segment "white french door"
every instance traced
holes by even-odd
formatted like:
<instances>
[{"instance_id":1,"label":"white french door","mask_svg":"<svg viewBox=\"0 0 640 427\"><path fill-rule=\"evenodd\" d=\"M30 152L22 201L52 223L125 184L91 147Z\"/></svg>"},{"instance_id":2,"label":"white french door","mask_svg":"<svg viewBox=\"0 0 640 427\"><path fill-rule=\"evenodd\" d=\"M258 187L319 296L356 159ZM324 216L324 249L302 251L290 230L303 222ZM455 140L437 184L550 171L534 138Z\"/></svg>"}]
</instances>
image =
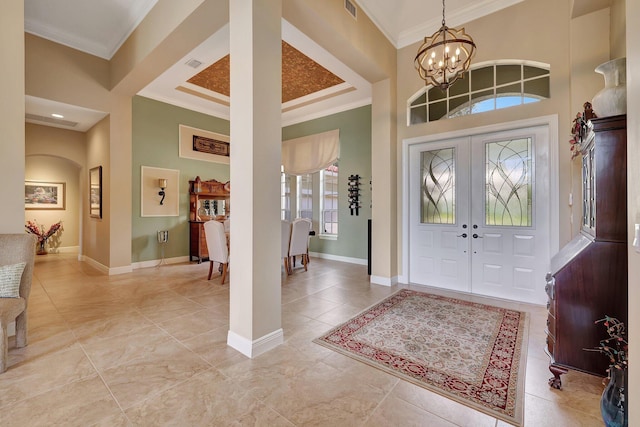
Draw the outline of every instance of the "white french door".
<instances>
[{"instance_id":1,"label":"white french door","mask_svg":"<svg viewBox=\"0 0 640 427\"><path fill-rule=\"evenodd\" d=\"M545 303L544 279L549 259L549 160L548 127L541 126L452 139L435 142L414 144L409 147L409 282L414 283L533 303Z\"/></svg>"}]
</instances>

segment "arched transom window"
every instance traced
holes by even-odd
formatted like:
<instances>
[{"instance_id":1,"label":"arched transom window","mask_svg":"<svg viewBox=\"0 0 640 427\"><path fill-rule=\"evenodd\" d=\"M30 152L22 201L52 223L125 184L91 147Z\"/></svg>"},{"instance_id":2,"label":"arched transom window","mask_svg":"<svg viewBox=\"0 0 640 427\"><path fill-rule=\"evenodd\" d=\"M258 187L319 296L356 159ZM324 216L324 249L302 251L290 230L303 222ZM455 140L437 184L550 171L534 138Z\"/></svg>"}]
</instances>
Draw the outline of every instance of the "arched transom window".
<instances>
[{"instance_id":1,"label":"arched transom window","mask_svg":"<svg viewBox=\"0 0 640 427\"><path fill-rule=\"evenodd\" d=\"M535 102L543 99L550 98L550 72L549 65L527 61L501 61L491 64L479 64L464 74L464 78L459 80L445 91L431 85L424 87L408 100L408 106L407 125L419 124L462 115L473 114Z\"/></svg>"}]
</instances>

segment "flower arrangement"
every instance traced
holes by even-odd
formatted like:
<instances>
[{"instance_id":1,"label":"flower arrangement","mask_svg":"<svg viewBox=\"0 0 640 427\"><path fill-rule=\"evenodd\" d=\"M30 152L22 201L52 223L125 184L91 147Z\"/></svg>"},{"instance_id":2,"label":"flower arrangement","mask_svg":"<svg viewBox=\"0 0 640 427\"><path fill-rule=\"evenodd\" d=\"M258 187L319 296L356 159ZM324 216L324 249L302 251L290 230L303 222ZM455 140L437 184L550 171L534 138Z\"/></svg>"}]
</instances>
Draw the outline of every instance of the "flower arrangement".
<instances>
[{"instance_id":1,"label":"flower arrangement","mask_svg":"<svg viewBox=\"0 0 640 427\"><path fill-rule=\"evenodd\" d=\"M62 227L62 220L54 224L45 232L44 226L42 225L39 226L35 220L33 221L27 221L25 228L28 233L35 235L40 243L46 242L49 238L58 232Z\"/></svg>"},{"instance_id":2,"label":"flower arrangement","mask_svg":"<svg viewBox=\"0 0 640 427\"><path fill-rule=\"evenodd\" d=\"M584 349L588 351L596 351L604 354L608 357L610 362L608 371L611 376L611 369L626 370L628 363L628 343L626 339L626 332L624 323L613 317L605 316L605 318L596 321L595 324L603 323L610 338L602 339L599 346L591 349Z\"/></svg>"},{"instance_id":3,"label":"flower arrangement","mask_svg":"<svg viewBox=\"0 0 640 427\"><path fill-rule=\"evenodd\" d=\"M572 123L571 132L571 137L569 141L570 144L571 158L572 159L583 153L584 148L583 144L589 128L588 121L593 118L597 117L593 111L590 103L586 102L584 105L584 112L578 113Z\"/></svg>"}]
</instances>

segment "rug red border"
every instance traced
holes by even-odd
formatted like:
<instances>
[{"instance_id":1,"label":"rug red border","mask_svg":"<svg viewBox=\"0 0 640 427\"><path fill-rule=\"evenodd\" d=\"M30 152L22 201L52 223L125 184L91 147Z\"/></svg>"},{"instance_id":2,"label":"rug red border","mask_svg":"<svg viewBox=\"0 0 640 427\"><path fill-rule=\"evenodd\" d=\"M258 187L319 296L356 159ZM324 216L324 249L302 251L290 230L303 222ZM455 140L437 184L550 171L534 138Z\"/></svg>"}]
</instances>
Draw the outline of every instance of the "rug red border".
<instances>
[{"instance_id":1,"label":"rug red border","mask_svg":"<svg viewBox=\"0 0 640 427\"><path fill-rule=\"evenodd\" d=\"M314 342L422 387L514 425L521 426L523 422L524 390L526 359L528 339L528 318L527 313L459 299L406 289L402 289L347 321L333 328L318 338ZM382 350L361 342L351 337L362 328L389 311L409 296L420 296L449 303L465 305L493 311L502 315L502 320L491 344L491 353L483 356L498 364L510 364L508 380L492 378L488 372L485 373L481 384L468 383L445 373L446 378L443 384L435 384L426 377L438 372L437 370L389 351ZM497 405L490 405L486 400L486 391L490 391L493 385L507 391L504 397Z\"/></svg>"}]
</instances>

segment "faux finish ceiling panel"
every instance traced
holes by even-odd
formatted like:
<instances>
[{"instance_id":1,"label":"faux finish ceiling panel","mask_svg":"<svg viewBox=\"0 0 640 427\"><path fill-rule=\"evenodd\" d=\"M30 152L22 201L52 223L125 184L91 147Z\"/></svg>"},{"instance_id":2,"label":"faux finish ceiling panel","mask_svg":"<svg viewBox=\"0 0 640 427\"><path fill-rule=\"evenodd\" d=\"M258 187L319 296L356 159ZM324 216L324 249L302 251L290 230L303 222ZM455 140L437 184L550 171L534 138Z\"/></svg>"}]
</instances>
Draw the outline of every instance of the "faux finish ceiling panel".
<instances>
[{"instance_id":1,"label":"faux finish ceiling panel","mask_svg":"<svg viewBox=\"0 0 640 427\"><path fill-rule=\"evenodd\" d=\"M340 84L344 81L284 41L282 41L282 99L283 103L303 97ZM188 80L188 82L203 88L230 97L230 56L227 55Z\"/></svg>"}]
</instances>

